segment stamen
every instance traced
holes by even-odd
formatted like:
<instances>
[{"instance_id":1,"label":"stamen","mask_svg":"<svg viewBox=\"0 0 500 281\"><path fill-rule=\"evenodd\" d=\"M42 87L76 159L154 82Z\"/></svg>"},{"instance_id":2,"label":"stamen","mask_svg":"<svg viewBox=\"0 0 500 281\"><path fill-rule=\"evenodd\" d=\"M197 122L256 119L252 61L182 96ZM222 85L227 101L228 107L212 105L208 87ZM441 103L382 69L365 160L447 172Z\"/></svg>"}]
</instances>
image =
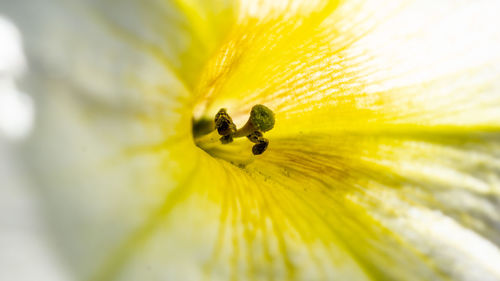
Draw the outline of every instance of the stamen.
<instances>
[{"instance_id":1,"label":"stamen","mask_svg":"<svg viewBox=\"0 0 500 281\"><path fill-rule=\"evenodd\" d=\"M263 132L271 130L274 126L275 121L274 114L270 109L263 105L254 105L251 111L249 120L247 122L243 127L237 130L231 118L228 114L225 108L221 108L215 117L215 127L217 131L222 137L219 139L222 144L227 144L233 142L233 138L247 137L251 142L256 143L252 148L252 153L255 155L260 155L268 148L269 140L263 137Z\"/></svg>"},{"instance_id":2,"label":"stamen","mask_svg":"<svg viewBox=\"0 0 500 281\"><path fill-rule=\"evenodd\" d=\"M225 136L230 135L236 132L236 127L232 120L232 119L227 113L227 109L223 108L219 110L219 111L215 116L215 127L220 135Z\"/></svg>"},{"instance_id":3,"label":"stamen","mask_svg":"<svg viewBox=\"0 0 500 281\"><path fill-rule=\"evenodd\" d=\"M233 142L233 138L232 135L229 134L229 135L222 136L219 140L220 140L222 144L227 144Z\"/></svg>"},{"instance_id":4,"label":"stamen","mask_svg":"<svg viewBox=\"0 0 500 281\"><path fill-rule=\"evenodd\" d=\"M267 148L269 143L268 139L264 138L262 138L262 140L257 144L252 147L252 153L255 155L259 155L263 153Z\"/></svg>"},{"instance_id":5,"label":"stamen","mask_svg":"<svg viewBox=\"0 0 500 281\"><path fill-rule=\"evenodd\" d=\"M247 137L251 142L255 143L259 143L259 141L263 136L262 132L258 131L254 131L254 132L247 136Z\"/></svg>"}]
</instances>

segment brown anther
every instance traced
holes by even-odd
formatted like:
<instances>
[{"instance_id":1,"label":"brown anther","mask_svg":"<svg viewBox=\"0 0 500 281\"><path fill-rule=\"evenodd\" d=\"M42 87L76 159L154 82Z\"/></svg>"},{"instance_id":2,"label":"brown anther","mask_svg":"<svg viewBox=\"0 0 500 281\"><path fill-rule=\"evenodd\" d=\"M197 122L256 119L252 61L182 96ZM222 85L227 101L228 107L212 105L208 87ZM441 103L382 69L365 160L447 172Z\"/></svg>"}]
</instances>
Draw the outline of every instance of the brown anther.
<instances>
[{"instance_id":1,"label":"brown anther","mask_svg":"<svg viewBox=\"0 0 500 281\"><path fill-rule=\"evenodd\" d=\"M259 155L263 153L267 148L269 143L269 140L265 138L261 138L261 139L258 144L254 145L252 148L252 153L255 155Z\"/></svg>"},{"instance_id":2,"label":"brown anther","mask_svg":"<svg viewBox=\"0 0 500 281\"><path fill-rule=\"evenodd\" d=\"M259 143L260 141L263 137L263 136L262 132L258 131L254 131L253 133L247 136L247 137L251 142L255 143Z\"/></svg>"},{"instance_id":3,"label":"brown anther","mask_svg":"<svg viewBox=\"0 0 500 281\"><path fill-rule=\"evenodd\" d=\"M227 144L233 142L233 138L231 134L223 136L219 139L222 144Z\"/></svg>"},{"instance_id":4,"label":"brown anther","mask_svg":"<svg viewBox=\"0 0 500 281\"><path fill-rule=\"evenodd\" d=\"M236 126L233 122L231 117L228 114L226 108L221 108L215 117L215 127L220 135L224 136L231 135L236 132ZM233 140L231 139L230 143Z\"/></svg>"}]
</instances>

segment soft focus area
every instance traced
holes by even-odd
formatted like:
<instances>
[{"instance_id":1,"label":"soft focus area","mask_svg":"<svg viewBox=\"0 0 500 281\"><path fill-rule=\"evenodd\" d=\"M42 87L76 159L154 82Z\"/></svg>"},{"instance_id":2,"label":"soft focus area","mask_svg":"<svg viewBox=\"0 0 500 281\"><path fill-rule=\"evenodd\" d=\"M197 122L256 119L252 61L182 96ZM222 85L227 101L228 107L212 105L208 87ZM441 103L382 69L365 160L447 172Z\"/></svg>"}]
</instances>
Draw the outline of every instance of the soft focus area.
<instances>
[{"instance_id":1,"label":"soft focus area","mask_svg":"<svg viewBox=\"0 0 500 281\"><path fill-rule=\"evenodd\" d=\"M18 158L16 151L19 145L28 134L32 126L34 110L32 102L28 95L19 91L15 84L15 78L22 73L25 66L25 62L22 52L20 35L15 26L7 18L0 16L0 156L0 280L5 281L45 280L62 281L72 280L66 273L47 236L41 211L33 181L29 178L27 172Z\"/></svg>"}]
</instances>

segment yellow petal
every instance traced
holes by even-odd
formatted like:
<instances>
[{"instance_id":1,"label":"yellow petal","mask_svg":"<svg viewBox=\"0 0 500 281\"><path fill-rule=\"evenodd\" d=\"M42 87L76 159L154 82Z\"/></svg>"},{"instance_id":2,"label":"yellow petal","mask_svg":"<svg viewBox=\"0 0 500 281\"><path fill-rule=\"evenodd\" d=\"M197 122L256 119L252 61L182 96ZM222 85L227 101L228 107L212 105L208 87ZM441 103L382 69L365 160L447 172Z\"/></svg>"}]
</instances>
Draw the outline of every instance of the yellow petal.
<instances>
[{"instance_id":1,"label":"yellow petal","mask_svg":"<svg viewBox=\"0 0 500 281\"><path fill-rule=\"evenodd\" d=\"M345 1L332 11L328 5L318 5L316 13L297 22L278 18L270 21L242 20L222 49L208 66L198 91L201 101L197 109L198 115L212 115L221 107L227 107L238 125L243 123L250 106L259 103L266 104L276 112L276 127L269 133L270 147L266 154L245 167L246 172L264 182L258 184L280 194L272 203L288 210L277 221L293 220L298 225L285 228L286 234L296 231L307 237L311 232L316 243L341 245L347 250L342 260L352 262L365 269L368 276L378 279L417 280L452 278L466 280L499 278L500 272L495 265L500 261L498 223L499 169L497 155L500 118L500 68L499 42L498 19L490 9L494 3L407 1ZM316 264L317 279L332 279L337 273L320 275L322 262L329 260L330 268L339 268L332 260L322 256ZM303 237L301 242L310 247L315 244ZM207 152L217 156L224 155L214 149ZM307 271L296 263L299 274ZM290 10L284 9L284 19Z\"/></svg>"}]
</instances>

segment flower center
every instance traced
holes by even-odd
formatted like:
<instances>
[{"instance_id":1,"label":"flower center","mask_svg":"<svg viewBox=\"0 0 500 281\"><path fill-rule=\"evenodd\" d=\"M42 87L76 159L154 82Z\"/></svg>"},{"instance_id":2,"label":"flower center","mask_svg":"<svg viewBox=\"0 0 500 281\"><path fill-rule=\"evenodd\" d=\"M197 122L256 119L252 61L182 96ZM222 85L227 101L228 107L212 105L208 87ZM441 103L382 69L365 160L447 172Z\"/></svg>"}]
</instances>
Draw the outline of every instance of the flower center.
<instances>
[{"instance_id":1,"label":"flower center","mask_svg":"<svg viewBox=\"0 0 500 281\"><path fill-rule=\"evenodd\" d=\"M224 159L239 165L247 163L253 160L248 158L248 153L242 153L240 161L234 161L239 158L235 154L229 159L225 156L235 148L242 148L242 142L235 142L235 139L241 138L245 138L254 144L251 149L252 156L264 154L269 144L269 140L264 137L264 133L270 130L274 127L275 120L273 111L266 106L258 104L253 107L248 120L239 130L225 108L220 109L216 115L213 121L207 118L203 118L193 122L193 135L196 145L204 150L211 155L220 158Z\"/></svg>"}]
</instances>

